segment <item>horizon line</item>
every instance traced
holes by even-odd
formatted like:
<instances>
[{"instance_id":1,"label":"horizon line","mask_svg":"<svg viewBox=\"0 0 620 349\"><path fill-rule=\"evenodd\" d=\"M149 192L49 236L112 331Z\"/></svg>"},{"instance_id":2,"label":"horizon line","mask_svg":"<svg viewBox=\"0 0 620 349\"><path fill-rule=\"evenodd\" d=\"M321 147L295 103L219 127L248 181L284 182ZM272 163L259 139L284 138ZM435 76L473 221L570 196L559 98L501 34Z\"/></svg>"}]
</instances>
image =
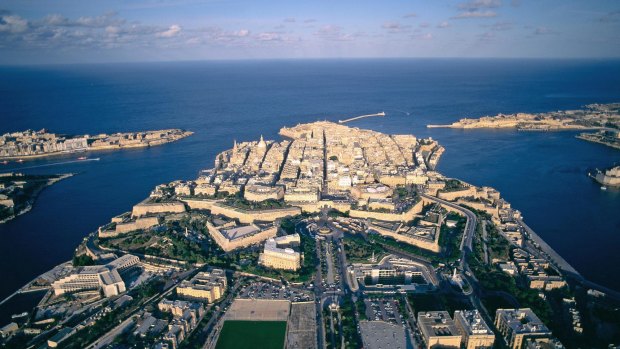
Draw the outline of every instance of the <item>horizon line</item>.
<instances>
[{"instance_id":1,"label":"horizon line","mask_svg":"<svg viewBox=\"0 0 620 349\"><path fill-rule=\"evenodd\" d=\"M75 61L48 63L0 63L0 67L22 67L80 65L110 65L133 64L178 63L223 62L258 62L281 61L333 61L362 60L467 60L503 60L508 61L512 60L535 61L615 61L620 60L620 56L616 57L590 57L586 56L582 57L495 57L491 56L485 57L460 57L455 56L451 57L313 57L265 58L234 58L218 59L214 58L196 59L162 60L143 60L111 61L98 61L91 62Z\"/></svg>"}]
</instances>

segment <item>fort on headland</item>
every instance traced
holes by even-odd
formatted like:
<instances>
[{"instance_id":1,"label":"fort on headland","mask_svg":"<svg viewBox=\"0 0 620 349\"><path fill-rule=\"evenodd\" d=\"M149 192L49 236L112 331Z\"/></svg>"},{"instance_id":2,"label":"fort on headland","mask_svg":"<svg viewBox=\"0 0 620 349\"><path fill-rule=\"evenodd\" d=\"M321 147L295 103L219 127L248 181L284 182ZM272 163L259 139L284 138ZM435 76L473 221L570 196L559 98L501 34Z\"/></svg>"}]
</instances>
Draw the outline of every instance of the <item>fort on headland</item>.
<instances>
[{"instance_id":1,"label":"fort on headland","mask_svg":"<svg viewBox=\"0 0 620 349\"><path fill-rule=\"evenodd\" d=\"M586 105L583 109L547 112L543 113L529 113L499 114L495 116L486 116L478 118L464 118L449 125L427 125L428 128L482 129L516 129L522 131L549 131L572 130L594 130L598 131L582 133L576 137L587 141L594 142L620 149L620 103L612 103L610 104L594 104Z\"/></svg>"}]
</instances>

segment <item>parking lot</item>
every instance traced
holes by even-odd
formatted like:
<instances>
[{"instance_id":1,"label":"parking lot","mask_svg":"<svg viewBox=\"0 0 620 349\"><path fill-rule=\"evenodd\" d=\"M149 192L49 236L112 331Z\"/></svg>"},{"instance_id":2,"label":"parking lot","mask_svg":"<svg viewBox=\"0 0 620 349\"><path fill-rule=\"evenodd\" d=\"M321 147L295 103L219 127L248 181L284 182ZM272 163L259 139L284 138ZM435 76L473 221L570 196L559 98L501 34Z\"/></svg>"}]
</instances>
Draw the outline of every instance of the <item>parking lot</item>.
<instances>
[{"instance_id":1,"label":"parking lot","mask_svg":"<svg viewBox=\"0 0 620 349\"><path fill-rule=\"evenodd\" d=\"M399 312L399 308L398 301L393 299L376 299L370 298L364 300L366 307L366 315L369 320L382 321L394 324L403 324L403 318Z\"/></svg>"},{"instance_id":2,"label":"parking lot","mask_svg":"<svg viewBox=\"0 0 620 349\"><path fill-rule=\"evenodd\" d=\"M262 281L254 281L240 289L239 296L238 298L255 299L271 299L275 300L280 299L285 299L294 302L310 301L312 297L311 293L294 288L285 286L281 284Z\"/></svg>"}]
</instances>

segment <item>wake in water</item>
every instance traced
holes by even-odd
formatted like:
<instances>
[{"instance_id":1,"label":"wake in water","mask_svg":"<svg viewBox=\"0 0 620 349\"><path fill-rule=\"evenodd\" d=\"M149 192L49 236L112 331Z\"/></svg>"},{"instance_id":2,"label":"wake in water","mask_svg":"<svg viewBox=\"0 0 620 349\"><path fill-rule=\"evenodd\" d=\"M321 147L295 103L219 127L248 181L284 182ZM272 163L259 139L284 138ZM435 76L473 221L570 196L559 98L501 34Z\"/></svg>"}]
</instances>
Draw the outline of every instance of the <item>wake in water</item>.
<instances>
[{"instance_id":1,"label":"wake in water","mask_svg":"<svg viewBox=\"0 0 620 349\"><path fill-rule=\"evenodd\" d=\"M400 110L396 110L394 111L402 113L408 116L412 114L411 113L406 111Z\"/></svg>"},{"instance_id":2,"label":"wake in water","mask_svg":"<svg viewBox=\"0 0 620 349\"><path fill-rule=\"evenodd\" d=\"M91 161L98 161L101 159L99 158L91 158L93 159L89 159L73 160L60 162L45 164L30 166L25 167L15 168L5 170L3 170L7 172L18 171L27 169L31 169L45 167L60 165L75 163L81 163Z\"/></svg>"}]
</instances>

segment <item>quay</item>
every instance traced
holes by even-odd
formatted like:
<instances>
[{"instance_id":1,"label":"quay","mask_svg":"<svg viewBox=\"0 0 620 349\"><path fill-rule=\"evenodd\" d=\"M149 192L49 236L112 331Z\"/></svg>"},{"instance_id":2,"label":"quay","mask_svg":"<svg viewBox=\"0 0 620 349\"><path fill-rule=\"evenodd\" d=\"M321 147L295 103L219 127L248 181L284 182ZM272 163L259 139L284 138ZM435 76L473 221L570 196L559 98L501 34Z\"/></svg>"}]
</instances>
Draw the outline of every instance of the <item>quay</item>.
<instances>
[{"instance_id":1,"label":"quay","mask_svg":"<svg viewBox=\"0 0 620 349\"><path fill-rule=\"evenodd\" d=\"M343 120L338 120L339 124L343 124L348 122L353 121L364 118L378 116L383 117L386 115L385 112L381 112L379 113L364 115L359 116Z\"/></svg>"}]
</instances>

